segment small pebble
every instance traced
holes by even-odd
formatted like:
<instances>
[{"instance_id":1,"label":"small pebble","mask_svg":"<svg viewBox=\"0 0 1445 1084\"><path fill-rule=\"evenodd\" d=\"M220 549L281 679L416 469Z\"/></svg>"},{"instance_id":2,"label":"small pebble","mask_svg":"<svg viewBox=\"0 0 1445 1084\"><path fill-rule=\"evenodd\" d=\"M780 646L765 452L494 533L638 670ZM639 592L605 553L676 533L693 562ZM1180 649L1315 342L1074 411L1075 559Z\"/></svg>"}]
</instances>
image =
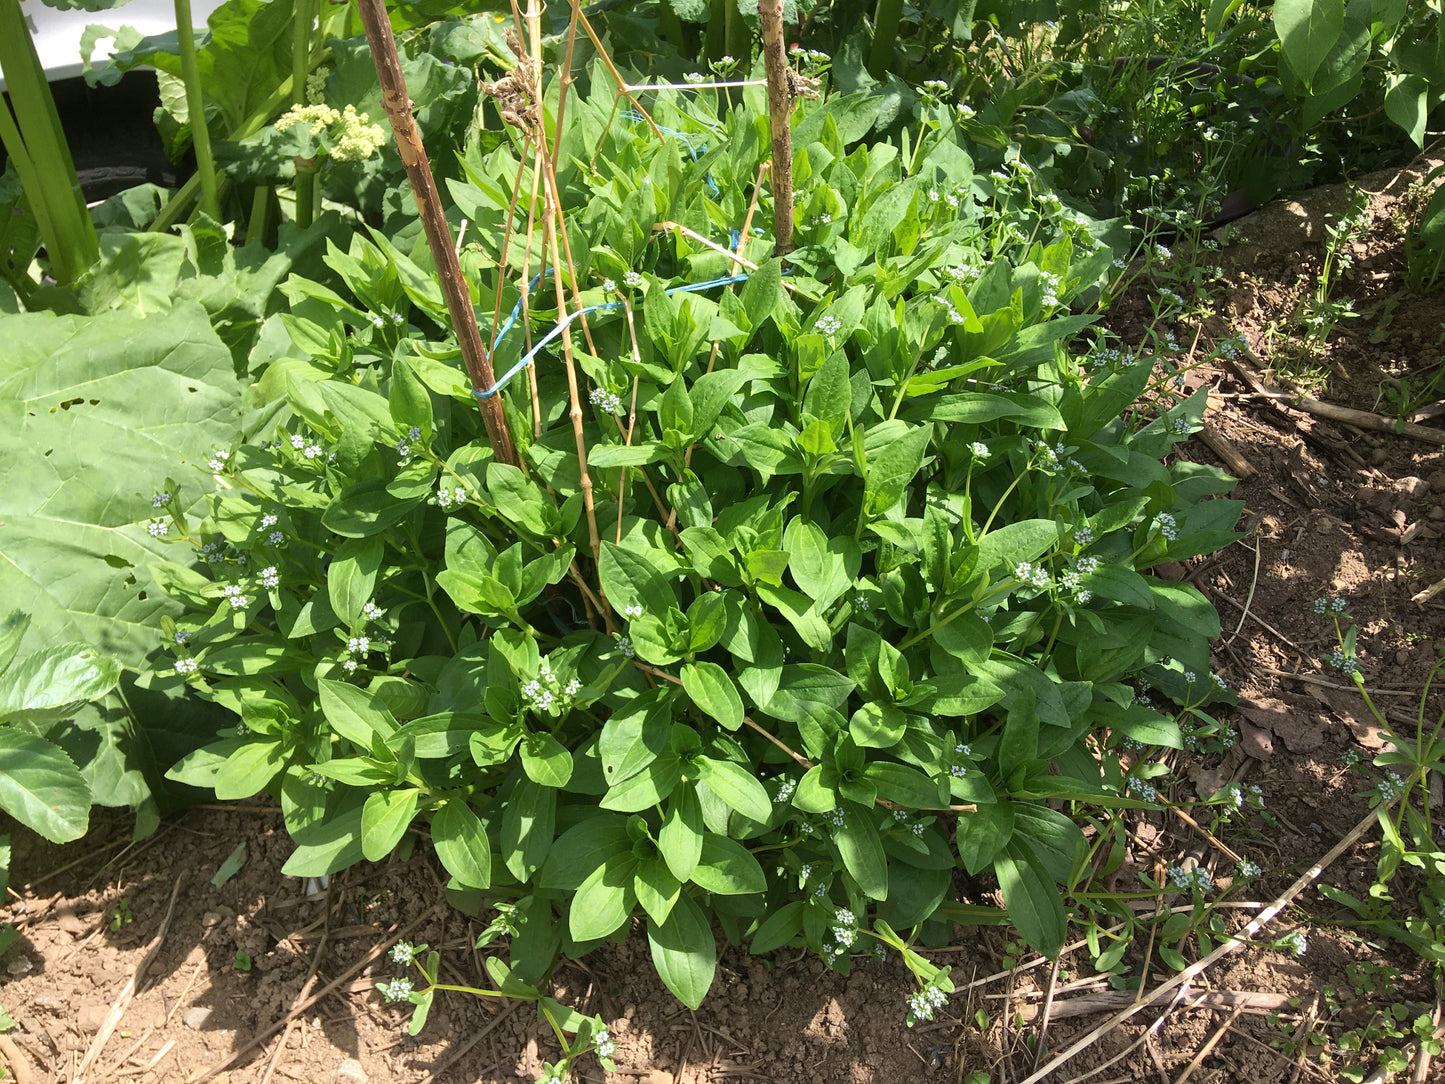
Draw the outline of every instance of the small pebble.
<instances>
[{"instance_id":1,"label":"small pebble","mask_svg":"<svg viewBox=\"0 0 1445 1084\"><path fill-rule=\"evenodd\" d=\"M183 1012L182 1021L186 1026L197 1031L203 1027L213 1012L212 1008L201 1006L195 1006Z\"/></svg>"},{"instance_id":2,"label":"small pebble","mask_svg":"<svg viewBox=\"0 0 1445 1084\"><path fill-rule=\"evenodd\" d=\"M336 1069L333 1078L338 1084L363 1084L367 1081L368 1077L360 1062L353 1058L347 1058Z\"/></svg>"},{"instance_id":3,"label":"small pebble","mask_svg":"<svg viewBox=\"0 0 1445 1084\"><path fill-rule=\"evenodd\" d=\"M1403 495L1411 500L1417 500L1422 498L1429 492L1430 486L1421 478L1414 476L1406 476L1396 479L1393 483L1393 487L1396 492Z\"/></svg>"},{"instance_id":4,"label":"small pebble","mask_svg":"<svg viewBox=\"0 0 1445 1084\"><path fill-rule=\"evenodd\" d=\"M1408 650L1404 649L1400 649L1395 652L1394 660L1397 666L1402 668L1408 665L1410 658L1410 654Z\"/></svg>"},{"instance_id":5,"label":"small pebble","mask_svg":"<svg viewBox=\"0 0 1445 1084\"><path fill-rule=\"evenodd\" d=\"M1428 518L1437 522L1445 519L1445 505L1437 505L1431 507L1427 514Z\"/></svg>"}]
</instances>

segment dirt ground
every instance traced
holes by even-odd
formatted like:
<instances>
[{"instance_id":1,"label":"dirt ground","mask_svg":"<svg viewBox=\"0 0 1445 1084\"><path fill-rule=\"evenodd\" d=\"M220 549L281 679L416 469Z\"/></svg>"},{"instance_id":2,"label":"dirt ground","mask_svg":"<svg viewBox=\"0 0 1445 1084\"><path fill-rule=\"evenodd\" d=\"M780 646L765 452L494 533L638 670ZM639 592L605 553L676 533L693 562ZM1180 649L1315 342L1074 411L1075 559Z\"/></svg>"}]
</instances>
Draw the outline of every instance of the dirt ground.
<instances>
[{"instance_id":1,"label":"dirt ground","mask_svg":"<svg viewBox=\"0 0 1445 1084\"><path fill-rule=\"evenodd\" d=\"M1381 387L1418 390L1442 365L1445 295L1412 293L1404 284L1403 218L1420 201L1423 169L1363 179L1374 222L1336 296L1352 298L1359 316L1342 322L1318 357L1300 358L1292 318L1321 265L1324 214L1344 204L1339 190L1323 190L1243 219L1208 290L1204 319L1177 320L1169 329L1202 360L1214 341L1241 334L1249 346L1236 363L1201 363L1186 380L1211 387L1211 445L1196 437L1181 454L1215 464L1228 446L1249 466L1233 495L1245 502L1244 539L1214 557L1163 572L1190 579L1214 601L1224 622L1215 668L1240 690L1239 743L1226 754L1184 753L1172 759L1170 799L1185 803L1231 779L1261 787L1266 807L1228 829L1227 843L1263 866L1264 876L1229 893L1223 921L1234 932L1363 820L1374 770L1346 772L1339 759L1348 748L1373 756L1383 741L1349 682L1320 661L1334 645L1332 625L1309 612L1312 599L1342 596L1360 625L1359 658L1382 707L1404 720L1415 712L1425 677L1445 646L1445 593L1425 598L1445 577L1445 457L1439 444L1320 417L1258 390L1286 387L1293 373L1324 403L1396 416ZM446 995L418 1039L406 1036L403 1013L372 990L401 971L383 955L397 937L441 949L448 982L488 986L475 938L483 924L445 906L430 851L338 874L326 890L279 874L290 847L277 809L254 805L195 808L133 845L124 818L100 815L86 840L58 850L16 837L12 904L1 913L23 936L0 962L0 1002L17 1023L0 1041L0 1056L22 1084L188 1081L438 1084L534 1080L557 1047L526 1006ZM738 1079L788 1084L960 1081L971 1071L1016 1084L1042 1068L1048 1080L1250 1082L1342 1079L1338 1036L1396 1002L1414 1014L1440 1011L1434 977L1408 950L1350 928L1347 914L1309 887L1247 947L1205 972L1182 998L1101 1033L1064 1066L1050 1061L1132 998L1091 977L1087 953L1072 945L1058 970L1025 956L1011 969L1003 931L962 928L932 956L951 965L960 989L932 1024L904 1027L911 980L899 961L866 963L845 979L792 952L761 958L725 951L711 997L696 1014L683 1009L656 981L640 938L559 967L551 988L557 999L608 1019L620 1067L606 1084L700 1084ZM1131 827L1131 867L1151 872L1192 853L1225 885L1234 864L1176 816L1142 815ZM1379 835L1372 830L1323 872L1321 880L1361 896L1373 878ZM1139 342L1149 311L1142 281L1106 321L1126 341ZM1268 946L1292 929L1310 934L1303 957ZM1440 389L1404 411L1429 427ZM210 880L241 844L245 862L218 888ZM1358 963L1399 971L1362 984ZM578 1079L605 1080L594 1060Z\"/></svg>"}]
</instances>

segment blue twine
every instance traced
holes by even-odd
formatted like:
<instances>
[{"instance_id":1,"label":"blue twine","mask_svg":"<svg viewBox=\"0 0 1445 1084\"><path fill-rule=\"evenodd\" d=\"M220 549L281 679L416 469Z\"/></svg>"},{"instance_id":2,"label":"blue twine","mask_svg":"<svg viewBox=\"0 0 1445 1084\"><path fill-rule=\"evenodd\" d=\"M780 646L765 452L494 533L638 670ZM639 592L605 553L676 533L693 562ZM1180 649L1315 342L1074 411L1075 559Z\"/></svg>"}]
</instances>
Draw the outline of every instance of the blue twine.
<instances>
[{"instance_id":1,"label":"blue twine","mask_svg":"<svg viewBox=\"0 0 1445 1084\"><path fill-rule=\"evenodd\" d=\"M486 391L472 389L474 396L480 401L493 396L532 362L533 357L546 344L554 339L574 320L592 312L609 311L622 307L623 302L616 301L577 310L556 326L521 359ZM744 281L749 277L744 273L697 284L686 284L666 289L665 294L697 291ZM695 146L689 134L659 125L658 130L673 136L686 145L694 161L708 149L705 141ZM493 349L516 323L523 306L520 298L493 340ZM637 122L645 121L643 115L635 110L627 109L622 114L624 118ZM739 230L730 230L731 250L738 252L741 234ZM721 194L709 170L704 179L715 197ZM544 274L551 274L551 268L533 277L527 288L529 293L540 282Z\"/></svg>"},{"instance_id":2,"label":"blue twine","mask_svg":"<svg viewBox=\"0 0 1445 1084\"><path fill-rule=\"evenodd\" d=\"M532 362L536 354L574 321L584 315L601 311L610 311L623 307L624 303L620 300L586 307L573 312L555 326L524 356L495 382L491 388L484 391L473 388L472 393L479 400L484 400L494 395ZM664 291L667 295L682 292L694 292L746 281L749 276L746 272L697 283L688 283L669 288ZM514 321L520 310L521 304L520 300L496 339L498 343ZM538 274L529 285L529 291L543 277Z\"/></svg>"}]
</instances>

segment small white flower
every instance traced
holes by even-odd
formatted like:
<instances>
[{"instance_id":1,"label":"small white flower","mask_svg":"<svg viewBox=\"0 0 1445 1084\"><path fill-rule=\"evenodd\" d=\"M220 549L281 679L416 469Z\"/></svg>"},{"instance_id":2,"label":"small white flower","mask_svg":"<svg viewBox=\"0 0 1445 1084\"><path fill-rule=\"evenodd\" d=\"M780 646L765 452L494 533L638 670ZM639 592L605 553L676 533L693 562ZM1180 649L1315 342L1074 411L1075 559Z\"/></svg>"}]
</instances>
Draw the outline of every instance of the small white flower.
<instances>
[{"instance_id":1,"label":"small white flower","mask_svg":"<svg viewBox=\"0 0 1445 1084\"><path fill-rule=\"evenodd\" d=\"M178 644L184 644L192 637L193 633L188 630L176 630L173 635L174 642Z\"/></svg>"},{"instance_id":2,"label":"small white flower","mask_svg":"<svg viewBox=\"0 0 1445 1084\"><path fill-rule=\"evenodd\" d=\"M819 333L825 335L831 335L837 333L841 328L841 322L837 317L830 315L825 315L818 318L813 328Z\"/></svg>"},{"instance_id":3,"label":"small white flower","mask_svg":"<svg viewBox=\"0 0 1445 1084\"><path fill-rule=\"evenodd\" d=\"M279 584L279 574L276 566L268 566L261 571L260 576L263 586L270 588L276 588Z\"/></svg>"},{"instance_id":4,"label":"small white flower","mask_svg":"<svg viewBox=\"0 0 1445 1084\"><path fill-rule=\"evenodd\" d=\"M601 1028L596 1034L594 1041L598 1058L611 1058L615 1051L616 1047L606 1028Z\"/></svg>"},{"instance_id":5,"label":"small white flower","mask_svg":"<svg viewBox=\"0 0 1445 1084\"><path fill-rule=\"evenodd\" d=\"M618 650L620 650L625 657L632 658L635 654L635 650L629 637L625 636L620 636L616 645Z\"/></svg>"},{"instance_id":6,"label":"small white flower","mask_svg":"<svg viewBox=\"0 0 1445 1084\"><path fill-rule=\"evenodd\" d=\"M694 72L689 72L684 75L684 80L691 84L700 84L706 81L705 76L700 73Z\"/></svg>"},{"instance_id":7,"label":"small white flower","mask_svg":"<svg viewBox=\"0 0 1445 1084\"><path fill-rule=\"evenodd\" d=\"M634 604L624 608L623 615L628 618L633 618L640 617L643 611L641 606Z\"/></svg>"},{"instance_id":8,"label":"small white flower","mask_svg":"<svg viewBox=\"0 0 1445 1084\"><path fill-rule=\"evenodd\" d=\"M311 443L304 448L303 454L308 460L313 460L319 457L323 454L323 449L319 444Z\"/></svg>"},{"instance_id":9,"label":"small white flower","mask_svg":"<svg viewBox=\"0 0 1445 1084\"><path fill-rule=\"evenodd\" d=\"M154 496L151 501L152 507L164 507L172 499L170 493L163 491Z\"/></svg>"},{"instance_id":10,"label":"small white flower","mask_svg":"<svg viewBox=\"0 0 1445 1084\"><path fill-rule=\"evenodd\" d=\"M629 288L634 289L643 286L643 278L640 273L633 271L627 271L623 277L623 284Z\"/></svg>"},{"instance_id":11,"label":"small white flower","mask_svg":"<svg viewBox=\"0 0 1445 1084\"><path fill-rule=\"evenodd\" d=\"M1251 878L1258 877L1261 873L1261 867L1256 863L1248 859L1242 859L1238 865L1238 875L1242 878Z\"/></svg>"},{"instance_id":12,"label":"small white flower","mask_svg":"<svg viewBox=\"0 0 1445 1084\"><path fill-rule=\"evenodd\" d=\"M563 690L563 694L570 697L576 695L581 690L581 684L579 680L574 677L567 684Z\"/></svg>"},{"instance_id":13,"label":"small white flower","mask_svg":"<svg viewBox=\"0 0 1445 1084\"><path fill-rule=\"evenodd\" d=\"M164 521L154 521L148 525L147 530L149 535L157 538L167 536L169 529L169 524Z\"/></svg>"},{"instance_id":14,"label":"small white flower","mask_svg":"<svg viewBox=\"0 0 1445 1084\"><path fill-rule=\"evenodd\" d=\"M391 949L389 955L392 961L404 965L410 964L413 960L416 952L416 946L404 941L399 941Z\"/></svg>"},{"instance_id":15,"label":"small white flower","mask_svg":"<svg viewBox=\"0 0 1445 1084\"><path fill-rule=\"evenodd\" d=\"M305 438L299 434L294 434L289 437L292 448L299 451L305 446L306 442Z\"/></svg>"},{"instance_id":16,"label":"small white flower","mask_svg":"<svg viewBox=\"0 0 1445 1084\"><path fill-rule=\"evenodd\" d=\"M376 988L387 1001L398 1001L407 1000L413 989L412 982L405 978L395 978L386 983L378 984Z\"/></svg>"},{"instance_id":17,"label":"small white flower","mask_svg":"<svg viewBox=\"0 0 1445 1084\"><path fill-rule=\"evenodd\" d=\"M363 616L366 620L373 621L380 620L384 615L384 611L373 601L368 601L363 610Z\"/></svg>"},{"instance_id":18,"label":"small white flower","mask_svg":"<svg viewBox=\"0 0 1445 1084\"><path fill-rule=\"evenodd\" d=\"M1167 541L1173 541L1177 539L1177 524L1175 518L1171 515L1167 513L1160 513L1157 518L1157 523L1161 534Z\"/></svg>"},{"instance_id":19,"label":"small white flower","mask_svg":"<svg viewBox=\"0 0 1445 1084\"><path fill-rule=\"evenodd\" d=\"M370 650L370 641L368 637L364 636L352 637L348 639L348 651L358 654L367 654Z\"/></svg>"},{"instance_id":20,"label":"small white flower","mask_svg":"<svg viewBox=\"0 0 1445 1084\"><path fill-rule=\"evenodd\" d=\"M603 288L606 293L615 293L617 290L617 284L615 280L611 278L606 278L603 283Z\"/></svg>"},{"instance_id":21,"label":"small white flower","mask_svg":"<svg viewBox=\"0 0 1445 1084\"><path fill-rule=\"evenodd\" d=\"M230 451L221 450L216 452L208 462L208 466L211 471L218 473L227 469L229 465L228 461L230 457Z\"/></svg>"},{"instance_id":22,"label":"small white flower","mask_svg":"<svg viewBox=\"0 0 1445 1084\"><path fill-rule=\"evenodd\" d=\"M264 531L274 527L278 521L278 517L274 514L266 513L261 518L258 529Z\"/></svg>"},{"instance_id":23,"label":"small white flower","mask_svg":"<svg viewBox=\"0 0 1445 1084\"><path fill-rule=\"evenodd\" d=\"M354 659L349 658L342 661L342 666L345 672L349 674L354 673L358 668L358 662Z\"/></svg>"},{"instance_id":24,"label":"small white flower","mask_svg":"<svg viewBox=\"0 0 1445 1084\"><path fill-rule=\"evenodd\" d=\"M987 444L975 440L971 445L971 450L974 456L978 458L985 458L990 454Z\"/></svg>"},{"instance_id":25,"label":"small white flower","mask_svg":"<svg viewBox=\"0 0 1445 1084\"><path fill-rule=\"evenodd\" d=\"M196 672L198 666L197 661L193 658L187 657L176 660L175 665L175 669L178 674L188 675Z\"/></svg>"},{"instance_id":26,"label":"small white flower","mask_svg":"<svg viewBox=\"0 0 1445 1084\"><path fill-rule=\"evenodd\" d=\"M284 533L280 531L274 531L269 535L267 540L270 545L277 546L281 545L284 540Z\"/></svg>"}]
</instances>

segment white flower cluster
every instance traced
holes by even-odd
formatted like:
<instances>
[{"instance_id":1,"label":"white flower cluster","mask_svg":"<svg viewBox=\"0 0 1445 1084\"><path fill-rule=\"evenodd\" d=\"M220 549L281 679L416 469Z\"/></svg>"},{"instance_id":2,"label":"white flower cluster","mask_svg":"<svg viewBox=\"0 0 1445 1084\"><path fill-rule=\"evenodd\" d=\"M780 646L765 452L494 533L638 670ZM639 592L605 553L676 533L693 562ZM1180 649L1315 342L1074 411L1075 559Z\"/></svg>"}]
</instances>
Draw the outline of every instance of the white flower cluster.
<instances>
[{"instance_id":1,"label":"white flower cluster","mask_svg":"<svg viewBox=\"0 0 1445 1084\"><path fill-rule=\"evenodd\" d=\"M410 964L416 955L417 946L405 941L398 941L389 952L389 957L393 962L404 965Z\"/></svg>"},{"instance_id":2,"label":"white flower cluster","mask_svg":"<svg viewBox=\"0 0 1445 1084\"><path fill-rule=\"evenodd\" d=\"M261 570L260 579L263 586L269 588L275 588L279 586L279 573L277 567L273 565Z\"/></svg>"},{"instance_id":3,"label":"white flower cluster","mask_svg":"<svg viewBox=\"0 0 1445 1084\"><path fill-rule=\"evenodd\" d=\"M1289 950L1297 957L1301 957L1307 952L1308 944L1306 936L1301 931L1293 931L1279 940L1278 947Z\"/></svg>"},{"instance_id":4,"label":"white flower cluster","mask_svg":"<svg viewBox=\"0 0 1445 1084\"><path fill-rule=\"evenodd\" d=\"M841 328L841 322L836 316L830 315L824 315L819 317L815 323L814 328L818 333L825 335L832 335L837 333Z\"/></svg>"},{"instance_id":5,"label":"white flower cluster","mask_svg":"<svg viewBox=\"0 0 1445 1084\"><path fill-rule=\"evenodd\" d=\"M1036 566L1029 562L1018 562L1013 571L1014 577L1023 584L1027 584L1040 589L1046 589L1051 585L1052 581L1046 569Z\"/></svg>"},{"instance_id":6,"label":"white flower cluster","mask_svg":"<svg viewBox=\"0 0 1445 1084\"><path fill-rule=\"evenodd\" d=\"M384 983L379 984L375 987L388 1002L408 1000L413 988L411 980L404 978L396 978Z\"/></svg>"},{"instance_id":7,"label":"white flower cluster","mask_svg":"<svg viewBox=\"0 0 1445 1084\"><path fill-rule=\"evenodd\" d=\"M780 785L775 800L778 804L785 804L790 801L796 789L796 785L792 779L784 779Z\"/></svg>"},{"instance_id":8,"label":"white flower cluster","mask_svg":"<svg viewBox=\"0 0 1445 1084\"><path fill-rule=\"evenodd\" d=\"M970 449L973 455L977 458L986 458L991 453L987 444L979 441L975 441L970 444Z\"/></svg>"},{"instance_id":9,"label":"white flower cluster","mask_svg":"<svg viewBox=\"0 0 1445 1084\"><path fill-rule=\"evenodd\" d=\"M1128 780L1128 790L1143 801L1154 802L1158 801L1158 792L1154 785L1144 780L1131 775Z\"/></svg>"},{"instance_id":10,"label":"white flower cluster","mask_svg":"<svg viewBox=\"0 0 1445 1084\"><path fill-rule=\"evenodd\" d=\"M1176 540L1178 535L1176 518L1167 513L1160 513L1157 518L1157 524L1160 532L1166 540L1171 542Z\"/></svg>"},{"instance_id":11,"label":"white flower cluster","mask_svg":"<svg viewBox=\"0 0 1445 1084\"><path fill-rule=\"evenodd\" d=\"M908 1022L910 1027L915 1021L931 1021L936 1011L946 1003L947 995L935 986L929 985L908 998Z\"/></svg>"},{"instance_id":12,"label":"white flower cluster","mask_svg":"<svg viewBox=\"0 0 1445 1084\"><path fill-rule=\"evenodd\" d=\"M594 1039L597 1056L601 1058L611 1058L615 1052L616 1048L615 1042L610 1036L607 1028L603 1027L598 1030Z\"/></svg>"},{"instance_id":13,"label":"white flower cluster","mask_svg":"<svg viewBox=\"0 0 1445 1084\"><path fill-rule=\"evenodd\" d=\"M1250 879L1259 876L1262 871L1260 865L1248 859L1244 859L1239 862L1237 869L1238 874L1241 878Z\"/></svg>"},{"instance_id":14,"label":"white flower cluster","mask_svg":"<svg viewBox=\"0 0 1445 1084\"><path fill-rule=\"evenodd\" d=\"M1379 782L1375 789L1382 802L1388 803L1395 801L1405 790L1405 781L1397 773L1387 773Z\"/></svg>"},{"instance_id":15,"label":"white flower cluster","mask_svg":"<svg viewBox=\"0 0 1445 1084\"><path fill-rule=\"evenodd\" d=\"M1348 676L1353 675L1361 670L1357 660L1351 655L1347 655L1339 648L1324 657L1324 661L1333 669L1337 670Z\"/></svg>"},{"instance_id":16,"label":"white flower cluster","mask_svg":"<svg viewBox=\"0 0 1445 1084\"><path fill-rule=\"evenodd\" d=\"M1187 891L1197 888L1202 892L1210 890L1212 884L1211 877L1206 869L1199 867L1190 870L1180 865L1171 864L1167 870L1169 878L1176 888Z\"/></svg>"},{"instance_id":17,"label":"white flower cluster","mask_svg":"<svg viewBox=\"0 0 1445 1084\"><path fill-rule=\"evenodd\" d=\"M159 538L167 535L169 530L169 524L164 521L154 521L148 525L147 530L150 536Z\"/></svg>"},{"instance_id":18,"label":"white flower cluster","mask_svg":"<svg viewBox=\"0 0 1445 1084\"><path fill-rule=\"evenodd\" d=\"M462 506L467 502L469 495L467 489L463 486L449 488L444 485L438 488L436 500L437 505L444 510L449 510Z\"/></svg>"},{"instance_id":19,"label":"white flower cluster","mask_svg":"<svg viewBox=\"0 0 1445 1084\"><path fill-rule=\"evenodd\" d=\"M835 915L835 925L832 930L833 937L840 947L850 947L856 939L857 933L855 915L849 910L839 908Z\"/></svg>"},{"instance_id":20,"label":"white flower cluster","mask_svg":"<svg viewBox=\"0 0 1445 1084\"><path fill-rule=\"evenodd\" d=\"M411 451L411 445L420 439L421 431L418 426L413 425L409 427L406 436L398 440L396 447L397 452L399 456L405 457L409 455Z\"/></svg>"},{"instance_id":21,"label":"white flower cluster","mask_svg":"<svg viewBox=\"0 0 1445 1084\"><path fill-rule=\"evenodd\" d=\"M544 659L539 663L538 678L529 680L521 686L522 695L529 701L529 706L536 711L560 714L570 706L570 701L581 689L581 683L576 677L570 678L564 686L554 672L548 659Z\"/></svg>"},{"instance_id":22,"label":"white flower cluster","mask_svg":"<svg viewBox=\"0 0 1445 1084\"><path fill-rule=\"evenodd\" d=\"M1039 280L1042 291L1041 304L1046 308L1057 308L1061 303L1059 292L1062 286L1061 276L1046 272L1040 272Z\"/></svg>"},{"instance_id":23,"label":"white flower cluster","mask_svg":"<svg viewBox=\"0 0 1445 1084\"><path fill-rule=\"evenodd\" d=\"M633 271L627 271L623 277L623 284L629 288L634 289L643 286L643 278L640 273Z\"/></svg>"},{"instance_id":24,"label":"white flower cluster","mask_svg":"<svg viewBox=\"0 0 1445 1084\"><path fill-rule=\"evenodd\" d=\"M169 492L163 491L152 497L151 504L155 508L163 507L170 502L172 496Z\"/></svg>"},{"instance_id":25,"label":"white flower cluster","mask_svg":"<svg viewBox=\"0 0 1445 1084\"><path fill-rule=\"evenodd\" d=\"M1321 616L1329 614L1343 614L1347 607L1347 602L1343 598L1337 597L1333 599L1317 598L1311 604L1311 609L1313 614Z\"/></svg>"},{"instance_id":26,"label":"white flower cluster","mask_svg":"<svg viewBox=\"0 0 1445 1084\"><path fill-rule=\"evenodd\" d=\"M189 657L178 659L175 663L175 669L178 674L188 675L196 672L198 665L196 659Z\"/></svg>"},{"instance_id":27,"label":"white flower cluster","mask_svg":"<svg viewBox=\"0 0 1445 1084\"><path fill-rule=\"evenodd\" d=\"M224 592L227 600L234 609L241 610L245 609L249 604L249 600L243 592L243 588L239 585L231 584L224 587Z\"/></svg>"},{"instance_id":28,"label":"white flower cluster","mask_svg":"<svg viewBox=\"0 0 1445 1084\"><path fill-rule=\"evenodd\" d=\"M230 452L225 450L217 450L208 461L208 468L216 474L228 469L229 465Z\"/></svg>"},{"instance_id":29,"label":"white flower cluster","mask_svg":"<svg viewBox=\"0 0 1445 1084\"><path fill-rule=\"evenodd\" d=\"M622 412L623 406L620 396L599 387L593 389L589 396L589 401L607 413L616 415Z\"/></svg>"}]
</instances>

